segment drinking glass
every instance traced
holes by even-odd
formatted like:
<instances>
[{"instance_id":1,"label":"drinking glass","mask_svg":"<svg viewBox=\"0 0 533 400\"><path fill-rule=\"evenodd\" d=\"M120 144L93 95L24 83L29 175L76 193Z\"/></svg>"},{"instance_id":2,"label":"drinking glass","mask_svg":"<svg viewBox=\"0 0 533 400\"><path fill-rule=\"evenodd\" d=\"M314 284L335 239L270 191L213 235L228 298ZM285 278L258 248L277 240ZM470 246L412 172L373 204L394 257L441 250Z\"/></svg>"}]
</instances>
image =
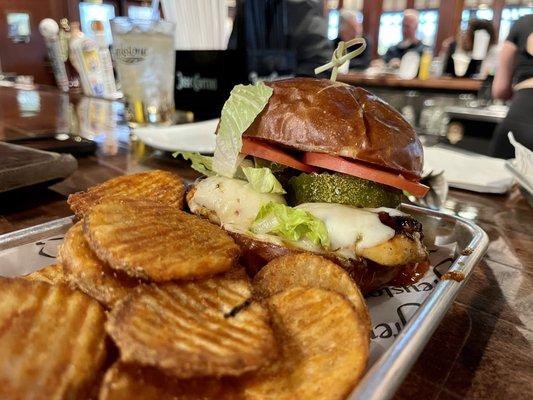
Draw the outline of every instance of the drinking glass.
<instances>
[{"instance_id":1,"label":"drinking glass","mask_svg":"<svg viewBox=\"0 0 533 400\"><path fill-rule=\"evenodd\" d=\"M113 37L113 52L119 80L126 99L130 121L142 124L150 123L159 124L172 124L174 112L174 91L175 61L174 38L175 25L171 22L160 20L137 20L126 17L118 17L111 20L111 26Z\"/></svg>"}]
</instances>

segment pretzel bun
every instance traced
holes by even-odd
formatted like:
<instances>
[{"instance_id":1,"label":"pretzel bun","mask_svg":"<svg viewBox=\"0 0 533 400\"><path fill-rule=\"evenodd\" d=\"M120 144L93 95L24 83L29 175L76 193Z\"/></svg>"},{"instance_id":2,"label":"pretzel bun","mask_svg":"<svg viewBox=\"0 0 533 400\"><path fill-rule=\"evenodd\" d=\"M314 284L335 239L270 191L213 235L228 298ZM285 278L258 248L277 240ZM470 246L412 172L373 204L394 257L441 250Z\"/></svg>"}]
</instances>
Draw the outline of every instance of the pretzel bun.
<instances>
[{"instance_id":1,"label":"pretzel bun","mask_svg":"<svg viewBox=\"0 0 533 400\"><path fill-rule=\"evenodd\" d=\"M423 148L413 128L396 110L376 96L361 88L323 79L303 78L289 79L265 83L274 90L267 105L243 135L255 138L289 149L308 152L319 152L359 160L389 170L393 170L411 178L420 178L423 166Z\"/></svg>"}]
</instances>

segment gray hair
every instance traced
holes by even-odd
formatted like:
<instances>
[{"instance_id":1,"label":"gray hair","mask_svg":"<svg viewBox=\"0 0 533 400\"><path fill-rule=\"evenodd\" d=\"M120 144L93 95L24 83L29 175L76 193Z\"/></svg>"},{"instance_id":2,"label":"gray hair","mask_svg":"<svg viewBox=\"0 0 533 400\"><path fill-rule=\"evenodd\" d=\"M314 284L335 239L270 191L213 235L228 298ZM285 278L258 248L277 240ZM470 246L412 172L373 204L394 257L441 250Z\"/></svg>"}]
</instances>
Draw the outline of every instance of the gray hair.
<instances>
[{"instance_id":1,"label":"gray hair","mask_svg":"<svg viewBox=\"0 0 533 400\"><path fill-rule=\"evenodd\" d=\"M359 23L361 21L361 17L360 13L352 10L342 8L340 11L340 20L348 22L355 21Z\"/></svg>"},{"instance_id":2,"label":"gray hair","mask_svg":"<svg viewBox=\"0 0 533 400\"><path fill-rule=\"evenodd\" d=\"M417 10L413 9L405 9L403 13L403 17L412 17L416 19L416 20L418 24L419 18L419 13Z\"/></svg>"}]
</instances>

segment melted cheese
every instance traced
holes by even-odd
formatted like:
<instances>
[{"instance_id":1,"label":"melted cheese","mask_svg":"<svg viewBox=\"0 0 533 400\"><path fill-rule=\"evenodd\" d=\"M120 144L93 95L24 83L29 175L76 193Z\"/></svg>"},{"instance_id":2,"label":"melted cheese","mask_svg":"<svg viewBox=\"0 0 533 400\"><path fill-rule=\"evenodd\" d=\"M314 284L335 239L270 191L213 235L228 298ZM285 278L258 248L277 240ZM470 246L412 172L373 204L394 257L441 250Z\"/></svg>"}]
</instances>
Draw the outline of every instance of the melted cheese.
<instances>
[{"instance_id":1,"label":"melted cheese","mask_svg":"<svg viewBox=\"0 0 533 400\"><path fill-rule=\"evenodd\" d=\"M280 245L284 243L283 239L271 234L260 235L252 234L249 230L261 206L269 202L273 202L285 204L284 196L276 194L264 194L254 191L246 181L217 176L213 176L200 181L196 186L196 190L189 204L192 212L201 207L214 213L223 227L228 230L253 236L255 239ZM394 215L406 215L398 210L381 208L377 209L361 209L345 205L325 203L306 203L295 207L309 212L325 223L331 244L329 250L341 256L352 258L363 254L365 249L381 245L392 239L395 235L395 230L381 223L377 213L382 211ZM305 250L320 253L326 251L308 240L303 239L296 242L286 242L286 245L293 246Z\"/></svg>"},{"instance_id":2,"label":"melted cheese","mask_svg":"<svg viewBox=\"0 0 533 400\"><path fill-rule=\"evenodd\" d=\"M192 199L192 203L193 207L204 207L209 210L215 212L222 226L231 230L242 231L248 230L252 224L262 205L271 202L286 204L283 196L278 194L272 194L258 193L245 181L218 176L213 176L200 181L196 186L196 190Z\"/></svg>"},{"instance_id":3,"label":"melted cheese","mask_svg":"<svg viewBox=\"0 0 533 400\"><path fill-rule=\"evenodd\" d=\"M394 217L401 217L399 216L407 217L410 215L397 209L384 207L380 207L378 208L370 208L362 209L368 211L375 213L384 212L388 214L389 216Z\"/></svg>"},{"instance_id":4,"label":"melted cheese","mask_svg":"<svg viewBox=\"0 0 533 400\"><path fill-rule=\"evenodd\" d=\"M350 257L356 254L360 254L363 249L373 247L386 242L394 237L395 231L391 228L381 223L380 219L376 213L366 210L345 205L325 203L305 203L295 207L308 212L325 223L329 235L331 246L331 250L345 256Z\"/></svg>"}]
</instances>

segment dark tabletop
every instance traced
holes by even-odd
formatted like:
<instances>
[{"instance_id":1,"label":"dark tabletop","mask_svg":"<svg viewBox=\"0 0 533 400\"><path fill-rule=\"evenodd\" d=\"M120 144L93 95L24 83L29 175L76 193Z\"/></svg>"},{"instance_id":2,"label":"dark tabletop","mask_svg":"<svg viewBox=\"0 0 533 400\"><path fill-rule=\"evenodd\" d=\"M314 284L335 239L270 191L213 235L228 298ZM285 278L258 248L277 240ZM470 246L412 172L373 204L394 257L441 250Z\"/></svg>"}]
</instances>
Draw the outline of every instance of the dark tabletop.
<instances>
[{"instance_id":1,"label":"dark tabletop","mask_svg":"<svg viewBox=\"0 0 533 400\"><path fill-rule=\"evenodd\" d=\"M445 208L463 217L474 220L489 234L490 242L487 254L478 266L397 393L397 399L530 399L533 390L533 212L516 188L508 195L483 195L451 189ZM78 158L78 170L69 178L48 188L31 189L0 195L0 234L71 215L65 200L67 195L119 175L157 168L175 171L190 182L198 176L185 162L175 160L167 155L149 148L133 138L129 139L129 129L122 123L122 104L64 96L52 91L24 92L0 87L0 139L66 132L74 132L98 141L97 154Z\"/></svg>"}]
</instances>

